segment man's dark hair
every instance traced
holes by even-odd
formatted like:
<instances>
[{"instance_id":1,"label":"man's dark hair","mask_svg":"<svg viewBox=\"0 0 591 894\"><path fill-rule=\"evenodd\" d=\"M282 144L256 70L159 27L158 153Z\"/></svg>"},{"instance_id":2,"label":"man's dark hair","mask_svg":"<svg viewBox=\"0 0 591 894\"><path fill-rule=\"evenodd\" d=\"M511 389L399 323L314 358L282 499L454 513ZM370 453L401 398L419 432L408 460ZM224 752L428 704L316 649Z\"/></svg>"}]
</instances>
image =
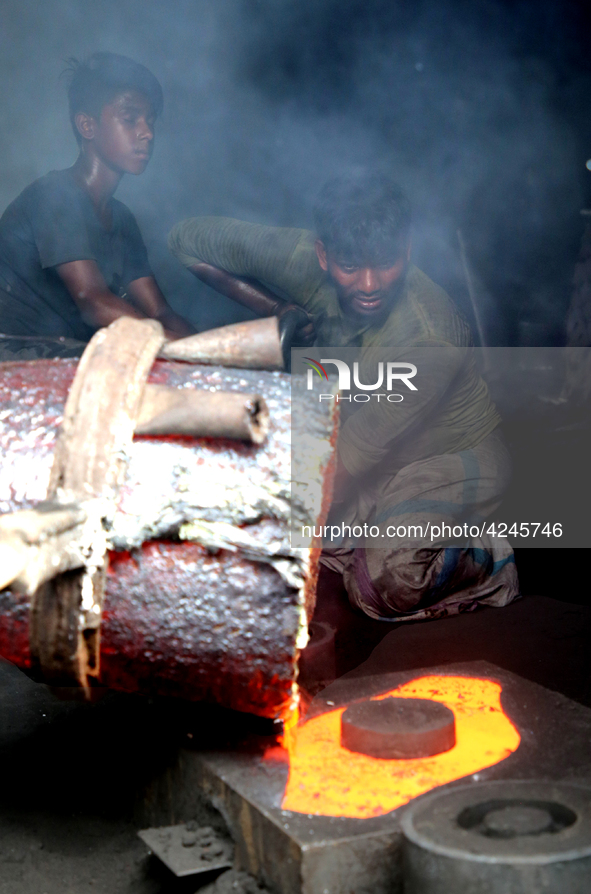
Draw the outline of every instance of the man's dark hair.
<instances>
[{"instance_id":1,"label":"man's dark hair","mask_svg":"<svg viewBox=\"0 0 591 894\"><path fill-rule=\"evenodd\" d=\"M80 142L81 138L75 124L75 116L82 111L98 119L104 106L114 99L117 94L132 89L142 93L148 98L156 117L161 113L163 106L163 95L161 85L153 74L144 66L124 56L108 52L96 52L83 62L73 58L68 59L68 68L65 73L69 78L68 94L70 119L76 138Z\"/></svg>"},{"instance_id":2,"label":"man's dark hair","mask_svg":"<svg viewBox=\"0 0 591 894\"><path fill-rule=\"evenodd\" d=\"M410 238L411 210L409 200L399 185L385 175L376 173L365 173L358 175L342 175L329 180L321 189L314 208L314 217L317 236L337 259L356 265L379 265L396 261L406 250Z\"/></svg>"}]
</instances>

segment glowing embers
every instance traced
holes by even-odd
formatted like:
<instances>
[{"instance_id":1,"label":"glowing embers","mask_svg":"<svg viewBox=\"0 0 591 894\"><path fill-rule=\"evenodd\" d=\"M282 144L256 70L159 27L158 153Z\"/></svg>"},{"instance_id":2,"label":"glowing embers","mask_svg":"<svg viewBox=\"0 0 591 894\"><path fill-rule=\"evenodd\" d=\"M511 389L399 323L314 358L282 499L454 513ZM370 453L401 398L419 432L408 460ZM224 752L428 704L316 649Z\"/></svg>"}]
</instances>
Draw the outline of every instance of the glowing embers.
<instances>
[{"instance_id":1,"label":"glowing embers","mask_svg":"<svg viewBox=\"0 0 591 894\"><path fill-rule=\"evenodd\" d=\"M282 809L314 815L366 818L382 815L396 809L420 794L498 763L516 750L520 742L520 735L502 710L500 702L501 685L490 680L456 676L432 675L411 681L375 698L398 697L425 698L445 704L455 715L456 745L448 751L432 757L399 760L375 758L350 751L340 745L342 708L323 714L287 731L285 740L290 762L289 776L282 805Z\"/></svg>"}]
</instances>

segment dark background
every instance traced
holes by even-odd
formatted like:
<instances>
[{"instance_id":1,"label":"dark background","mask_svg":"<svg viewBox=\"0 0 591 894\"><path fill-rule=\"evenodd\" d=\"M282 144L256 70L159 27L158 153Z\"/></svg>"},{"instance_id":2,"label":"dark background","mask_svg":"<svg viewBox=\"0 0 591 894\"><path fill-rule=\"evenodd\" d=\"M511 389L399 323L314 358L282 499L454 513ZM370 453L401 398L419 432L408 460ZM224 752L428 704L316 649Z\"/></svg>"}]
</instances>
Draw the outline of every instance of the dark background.
<instances>
[{"instance_id":1,"label":"dark background","mask_svg":"<svg viewBox=\"0 0 591 894\"><path fill-rule=\"evenodd\" d=\"M583 222L579 210L591 202L591 174L584 166L591 153L590 5L569 0L225 0L47 0L3 0L0 33L0 72L3 112L0 139L0 210L38 175L71 165L77 152L67 117L64 82L58 79L68 56L85 56L99 48L124 53L148 65L162 82L166 100L153 161L142 178L126 178L117 194L138 216L157 276L173 305L203 328L247 315L197 283L168 253L164 238L175 221L198 214L221 214L278 225L310 226L312 201L323 180L333 172L375 165L392 173L409 192L415 209L414 260L471 314L456 230L462 230L489 341L495 345L532 341L530 322L540 325L544 343L560 343Z\"/></svg>"}]
</instances>

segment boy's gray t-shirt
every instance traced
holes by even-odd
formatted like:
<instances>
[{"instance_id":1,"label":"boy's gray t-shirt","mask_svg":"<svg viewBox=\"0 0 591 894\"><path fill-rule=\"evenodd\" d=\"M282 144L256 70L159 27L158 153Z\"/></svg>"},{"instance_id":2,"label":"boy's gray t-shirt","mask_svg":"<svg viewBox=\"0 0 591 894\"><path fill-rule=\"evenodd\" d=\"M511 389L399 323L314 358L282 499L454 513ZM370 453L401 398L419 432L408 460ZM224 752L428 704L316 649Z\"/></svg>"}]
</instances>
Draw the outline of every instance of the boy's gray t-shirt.
<instances>
[{"instance_id":1,"label":"boy's gray t-shirt","mask_svg":"<svg viewBox=\"0 0 591 894\"><path fill-rule=\"evenodd\" d=\"M110 290L119 295L123 294L129 283L139 278L152 275L145 246L134 216L123 203L111 198L112 227L106 231L97 216L89 196L76 182L71 169L51 172L28 186L8 207L0 219L0 332L15 335L65 336L87 341L95 330L84 322L78 308L55 269L58 265L77 260L95 260Z\"/></svg>"}]
</instances>

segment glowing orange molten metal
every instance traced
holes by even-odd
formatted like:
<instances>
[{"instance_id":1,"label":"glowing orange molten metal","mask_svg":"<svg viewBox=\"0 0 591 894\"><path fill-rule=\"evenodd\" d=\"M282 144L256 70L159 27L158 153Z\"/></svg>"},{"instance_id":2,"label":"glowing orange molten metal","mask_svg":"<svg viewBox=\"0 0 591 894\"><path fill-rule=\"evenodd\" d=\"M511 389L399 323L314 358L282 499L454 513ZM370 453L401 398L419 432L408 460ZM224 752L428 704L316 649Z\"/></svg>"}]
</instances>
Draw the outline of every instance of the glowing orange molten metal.
<instances>
[{"instance_id":1,"label":"glowing orange molten metal","mask_svg":"<svg viewBox=\"0 0 591 894\"><path fill-rule=\"evenodd\" d=\"M455 713L456 745L446 753L426 758L398 760L378 759L349 751L340 745L341 708L314 718L286 732L285 739L290 765L288 781L282 805L283 809L306 814L363 818L381 815L401 806L417 796L438 786L477 772L506 758L519 747L520 735L500 707L501 685L489 680L455 676L424 676L376 697L383 698L388 696L426 698L443 703Z\"/></svg>"}]
</instances>

